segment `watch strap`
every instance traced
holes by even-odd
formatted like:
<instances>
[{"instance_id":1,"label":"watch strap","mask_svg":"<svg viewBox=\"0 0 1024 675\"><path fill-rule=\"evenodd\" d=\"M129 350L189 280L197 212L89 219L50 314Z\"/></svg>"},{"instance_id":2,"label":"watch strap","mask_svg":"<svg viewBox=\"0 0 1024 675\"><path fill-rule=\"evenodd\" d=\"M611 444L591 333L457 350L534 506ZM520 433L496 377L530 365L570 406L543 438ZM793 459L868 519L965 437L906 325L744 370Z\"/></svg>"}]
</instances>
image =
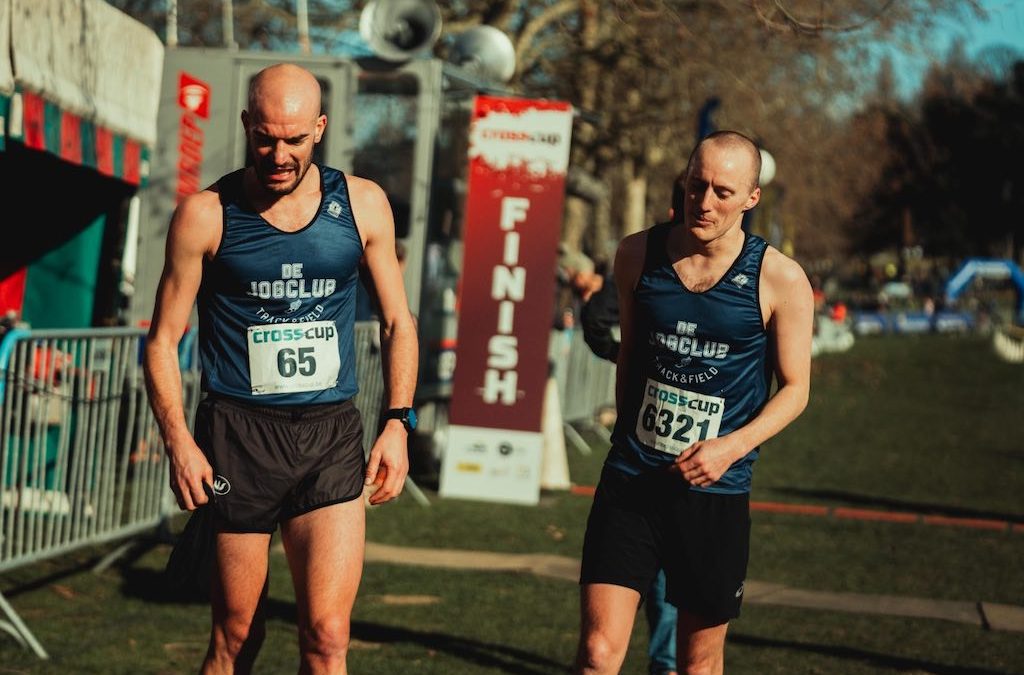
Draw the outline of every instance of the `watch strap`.
<instances>
[{"instance_id":1,"label":"watch strap","mask_svg":"<svg viewBox=\"0 0 1024 675\"><path fill-rule=\"evenodd\" d=\"M382 423L392 419L397 419L401 421L408 431L413 431L413 426L410 420L410 413L412 408L408 407L388 408L381 416Z\"/></svg>"}]
</instances>

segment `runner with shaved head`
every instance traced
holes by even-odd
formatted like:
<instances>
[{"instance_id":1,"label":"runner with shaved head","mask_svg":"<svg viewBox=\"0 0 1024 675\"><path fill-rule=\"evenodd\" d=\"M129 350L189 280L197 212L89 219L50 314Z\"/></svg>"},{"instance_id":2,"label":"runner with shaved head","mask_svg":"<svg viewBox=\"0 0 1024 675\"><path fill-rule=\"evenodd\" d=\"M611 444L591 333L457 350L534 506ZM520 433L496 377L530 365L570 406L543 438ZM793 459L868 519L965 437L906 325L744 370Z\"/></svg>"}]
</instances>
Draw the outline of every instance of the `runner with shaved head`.
<instances>
[{"instance_id":1,"label":"runner with shaved head","mask_svg":"<svg viewBox=\"0 0 1024 675\"><path fill-rule=\"evenodd\" d=\"M165 261L146 347L145 370L150 399L170 460L170 484L181 509L192 511L212 499L216 538L216 563L211 586L212 628L202 673L250 673L263 639L270 538L278 528L291 572L296 599L302 673L345 673L351 614L361 577L365 534L364 487L375 505L399 496L408 470L407 435L416 422L411 410L417 374L417 336L396 254L395 227L387 196L377 184L313 162L313 151L326 129L319 84L311 72L292 64L277 64L260 71L251 82L246 110L241 115L251 163L181 201L170 220ZM379 305L387 403L385 423L367 458L362 445L362 422L352 400L357 391L354 336L357 279L361 265L368 271ZM197 302L203 397L191 432L183 408L177 346Z\"/></svg>"},{"instance_id":2,"label":"runner with shaved head","mask_svg":"<svg viewBox=\"0 0 1024 675\"><path fill-rule=\"evenodd\" d=\"M749 495L753 467L760 445L780 432L805 409L809 393L813 305L810 283L800 265L741 227L742 215L759 202L760 151L748 137L726 130L705 137L694 150L673 194L673 219L622 239L614 262L614 280L618 293L620 340L616 370L616 425L586 526L581 573L581 626L575 674L615 674L622 668L637 610L659 569L665 569L667 600L677 607L677 664L679 673L722 674L725 637L729 621L738 616L743 597L749 542Z\"/></svg>"}]
</instances>

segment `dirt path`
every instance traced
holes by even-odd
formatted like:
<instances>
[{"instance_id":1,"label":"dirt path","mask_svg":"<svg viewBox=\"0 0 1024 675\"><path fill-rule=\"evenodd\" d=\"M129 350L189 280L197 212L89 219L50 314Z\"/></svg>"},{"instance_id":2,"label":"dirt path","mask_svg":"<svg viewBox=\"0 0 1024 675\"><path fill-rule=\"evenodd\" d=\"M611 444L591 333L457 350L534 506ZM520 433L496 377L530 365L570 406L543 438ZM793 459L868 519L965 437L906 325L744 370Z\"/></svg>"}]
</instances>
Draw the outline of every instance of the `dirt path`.
<instances>
[{"instance_id":1,"label":"dirt path","mask_svg":"<svg viewBox=\"0 0 1024 675\"><path fill-rule=\"evenodd\" d=\"M977 601L953 601L901 596L818 591L794 588L781 584L747 580L745 584L746 603L776 605L845 612L947 620L975 625L988 630L1024 632L1024 607ZM550 554L512 554L453 549L436 549L405 547L367 542L365 561L449 569L488 570L506 572L520 572L577 582L579 573L579 560Z\"/></svg>"}]
</instances>

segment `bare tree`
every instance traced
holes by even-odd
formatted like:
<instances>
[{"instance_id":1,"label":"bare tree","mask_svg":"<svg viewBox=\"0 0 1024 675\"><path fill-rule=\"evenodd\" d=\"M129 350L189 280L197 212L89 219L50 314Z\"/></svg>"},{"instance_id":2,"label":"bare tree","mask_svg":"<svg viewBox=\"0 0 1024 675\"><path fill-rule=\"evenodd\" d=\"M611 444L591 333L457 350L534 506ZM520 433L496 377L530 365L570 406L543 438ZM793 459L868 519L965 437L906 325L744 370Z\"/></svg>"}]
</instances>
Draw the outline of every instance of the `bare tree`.
<instances>
[{"instance_id":1,"label":"bare tree","mask_svg":"<svg viewBox=\"0 0 1024 675\"><path fill-rule=\"evenodd\" d=\"M842 253L845 221L865 197L874 168L883 161L885 139L863 132L872 125L856 118L865 96L875 94L879 45L912 52L928 42L921 38L943 18L983 12L976 0L568 0L454 0L440 5L445 31L435 50L444 58L448 38L474 25L489 24L506 31L516 48L517 70L509 88L522 94L570 100L577 112L570 163L573 171L605 186L606 199L568 197L562 238L570 245L602 256L619 237L667 216L670 186L698 138L698 113L710 99L720 101L714 116L715 126L734 128L753 136L776 160L777 172L758 224L791 252L812 256ZM235 38L241 48L296 48L296 20L293 0L236 0L234 4ZM339 50L340 35L355 28L364 3L344 0L308 0L312 52ZM178 0L181 44L215 45L222 39L220 0ZM164 0L111 0L131 14L156 20Z\"/></svg>"}]
</instances>

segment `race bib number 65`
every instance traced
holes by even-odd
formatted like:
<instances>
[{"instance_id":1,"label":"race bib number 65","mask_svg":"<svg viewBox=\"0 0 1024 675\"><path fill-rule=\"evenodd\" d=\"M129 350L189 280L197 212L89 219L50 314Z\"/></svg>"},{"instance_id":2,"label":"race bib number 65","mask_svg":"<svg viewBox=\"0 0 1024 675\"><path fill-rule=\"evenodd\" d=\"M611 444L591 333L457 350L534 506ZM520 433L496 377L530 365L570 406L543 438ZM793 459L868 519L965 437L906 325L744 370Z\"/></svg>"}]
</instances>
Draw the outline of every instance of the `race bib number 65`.
<instances>
[{"instance_id":1,"label":"race bib number 65","mask_svg":"<svg viewBox=\"0 0 1024 675\"><path fill-rule=\"evenodd\" d=\"M692 392L648 379L636 426L636 435L641 442L657 450L674 455L679 455L695 441L718 437L725 406L724 398Z\"/></svg>"},{"instance_id":2,"label":"race bib number 65","mask_svg":"<svg viewBox=\"0 0 1024 675\"><path fill-rule=\"evenodd\" d=\"M301 323L249 326L247 334L251 390L253 395L314 391L331 388L336 385L340 371L340 361L337 330L333 320Z\"/></svg>"}]
</instances>

